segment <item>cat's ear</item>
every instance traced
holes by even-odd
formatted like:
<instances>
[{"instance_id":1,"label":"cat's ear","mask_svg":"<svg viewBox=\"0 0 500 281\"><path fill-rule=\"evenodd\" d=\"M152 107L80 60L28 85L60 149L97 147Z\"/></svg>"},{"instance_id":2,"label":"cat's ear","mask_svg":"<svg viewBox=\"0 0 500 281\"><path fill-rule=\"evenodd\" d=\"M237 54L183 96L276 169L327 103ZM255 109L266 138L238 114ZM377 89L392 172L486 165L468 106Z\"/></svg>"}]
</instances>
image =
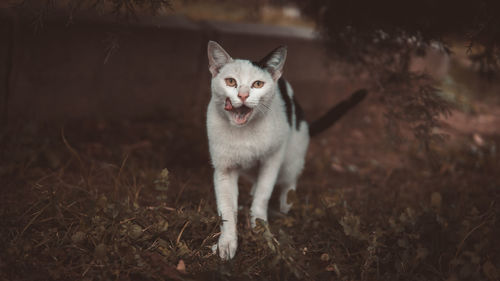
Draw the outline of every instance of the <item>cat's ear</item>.
<instances>
[{"instance_id":1,"label":"cat's ear","mask_svg":"<svg viewBox=\"0 0 500 281\"><path fill-rule=\"evenodd\" d=\"M209 69L213 77L214 77L218 74L221 67L228 63L233 61L233 60L225 50L217 43L213 41L209 41L207 49L208 53Z\"/></svg>"},{"instance_id":2,"label":"cat's ear","mask_svg":"<svg viewBox=\"0 0 500 281\"><path fill-rule=\"evenodd\" d=\"M260 65L270 73L274 81L276 81L281 77L286 58L287 52L287 46L280 46L271 52L259 62L259 66Z\"/></svg>"}]
</instances>

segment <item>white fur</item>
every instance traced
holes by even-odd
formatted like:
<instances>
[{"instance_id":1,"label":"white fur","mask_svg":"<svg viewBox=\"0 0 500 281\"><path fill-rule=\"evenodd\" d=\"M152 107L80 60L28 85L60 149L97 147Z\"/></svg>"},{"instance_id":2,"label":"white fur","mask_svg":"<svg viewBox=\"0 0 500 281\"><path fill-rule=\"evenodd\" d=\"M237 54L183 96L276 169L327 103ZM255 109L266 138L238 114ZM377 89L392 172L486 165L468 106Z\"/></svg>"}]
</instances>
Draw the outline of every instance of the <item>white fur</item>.
<instances>
[{"instance_id":1,"label":"white fur","mask_svg":"<svg viewBox=\"0 0 500 281\"><path fill-rule=\"evenodd\" d=\"M235 254L237 246L237 215L238 179L240 175L244 175L254 183L252 190L253 200L250 211L252 227L257 218L267 220L268 203L275 185L281 185L280 208L282 212L287 213L291 206L286 200L288 191L295 190L297 178L302 171L309 141L308 124L302 120L298 131L295 125L295 116L291 127L287 121L284 102L280 95L277 82L281 75L287 49L278 50L275 56L271 56L269 68L262 69L245 60L233 60L216 42L210 42L208 47L210 67L212 74L212 95L207 112L207 129L211 159L214 167L214 182L218 212L223 221L217 248L222 259L231 259ZM245 125L236 125L230 113L223 109L226 98L230 99L233 106L238 108L243 103L237 96L239 91L250 91L245 105L254 109ZM235 79L238 85L236 88L227 86L224 79L229 77ZM265 83L262 88L251 88L252 82L259 80ZM293 98L291 87L287 82L288 94Z\"/></svg>"}]
</instances>

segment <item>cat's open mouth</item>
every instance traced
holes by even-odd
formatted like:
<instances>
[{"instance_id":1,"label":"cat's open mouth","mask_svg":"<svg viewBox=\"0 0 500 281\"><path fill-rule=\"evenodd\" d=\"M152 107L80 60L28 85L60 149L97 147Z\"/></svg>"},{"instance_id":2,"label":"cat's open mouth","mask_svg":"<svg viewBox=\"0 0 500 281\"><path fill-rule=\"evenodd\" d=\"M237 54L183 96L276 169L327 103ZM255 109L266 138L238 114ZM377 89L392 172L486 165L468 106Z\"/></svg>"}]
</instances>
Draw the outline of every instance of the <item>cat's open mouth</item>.
<instances>
[{"instance_id":1,"label":"cat's open mouth","mask_svg":"<svg viewBox=\"0 0 500 281\"><path fill-rule=\"evenodd\" d=\"M237 108L233 107L233 106L229 98L226 99L224 110L231 112L234 122L238 125L242 125L246 123L253 110L253 109L243 105Z\"/></svg>"}]
</instances>

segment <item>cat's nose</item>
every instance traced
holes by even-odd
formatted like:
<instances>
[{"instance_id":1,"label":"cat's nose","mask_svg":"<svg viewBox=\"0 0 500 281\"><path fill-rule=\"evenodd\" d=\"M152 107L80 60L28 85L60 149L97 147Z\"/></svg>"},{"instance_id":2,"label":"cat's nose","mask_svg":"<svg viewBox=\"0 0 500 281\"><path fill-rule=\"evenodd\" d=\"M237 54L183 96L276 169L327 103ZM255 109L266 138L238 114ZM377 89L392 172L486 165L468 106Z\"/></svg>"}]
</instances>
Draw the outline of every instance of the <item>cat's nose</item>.
<instances>
[{"instance_id":1,"label":"cat's nose","mask_svg":"<svg viewBox=\"0 0 500 281\"><path fill-rule=\"evenodd\" d=\"M244 93L240 93L240 91L237 96L241 99L239 100L242 100L242 102L245 102L249 95L249 93L248 92Z\"/></svg>"}]
</instances>

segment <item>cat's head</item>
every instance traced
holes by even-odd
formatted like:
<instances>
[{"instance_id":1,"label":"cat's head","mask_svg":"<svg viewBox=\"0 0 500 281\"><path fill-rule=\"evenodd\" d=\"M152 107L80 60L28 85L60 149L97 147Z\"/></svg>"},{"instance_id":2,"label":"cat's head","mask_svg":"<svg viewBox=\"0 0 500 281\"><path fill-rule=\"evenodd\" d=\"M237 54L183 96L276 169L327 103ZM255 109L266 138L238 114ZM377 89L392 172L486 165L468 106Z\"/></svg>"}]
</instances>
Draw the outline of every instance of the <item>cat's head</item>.
<instances>
[{"instance_id":1,"label":"cat's head","mask_svg":"<svg viewBox=\"0 0 500 281\"><path fill-rule=\"evenodd\" d=\"M278 47L258 62L252 62L248 60L233 59L220 45L213 41L209 41L208 46L208 51L209 69L212 75L212 93L217 109L229 118L231 124L238 126L243 126L253 119L266 114L269 109L270 104L275 94L276 83L281 76L286 57L287 51L286 47Z\"/></svg>"}]
</instances>

